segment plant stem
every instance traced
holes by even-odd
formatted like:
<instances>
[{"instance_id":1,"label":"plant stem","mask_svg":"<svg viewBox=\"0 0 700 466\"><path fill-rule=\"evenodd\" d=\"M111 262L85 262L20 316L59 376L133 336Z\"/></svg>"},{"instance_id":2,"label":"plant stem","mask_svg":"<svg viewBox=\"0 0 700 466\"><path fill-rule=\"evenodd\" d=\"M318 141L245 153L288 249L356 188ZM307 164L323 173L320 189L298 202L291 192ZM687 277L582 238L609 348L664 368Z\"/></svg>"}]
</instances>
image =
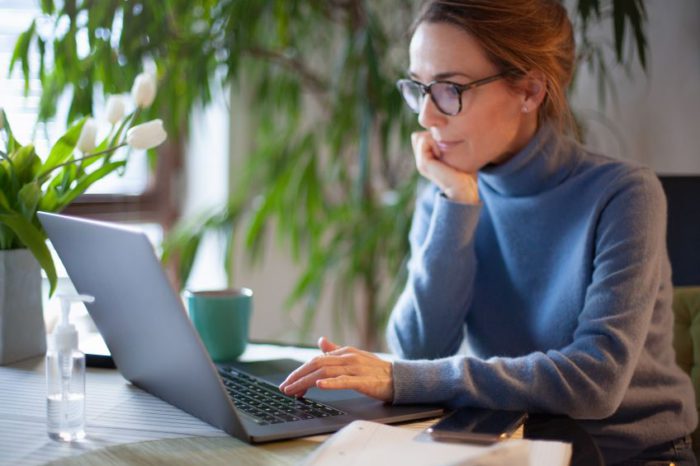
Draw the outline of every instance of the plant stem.
<instances>
[{"instance_id":1,"label":"plant stem","mask_svg":"<svg viewBox=\"0 0 700 466\"><path fill-rule=\"evenodd\" d=\"M124 142L120 144L98 152L86 155L86 156L69 161L59 164L52 168L50 170L43 174L42 178L44 177L53 171L64 166L71 165L79 162L106 154L112 152L116 151L118 149L127 145L128 143Z\"/></svg>"},{"instance_id":2,"label":"plant stem","mask_svg":"<svg viewBox=\"0 0 700 466\"><path fill-rule=\"evenodd\" d=\"M315 93L322 94L328 92L328 85L301 60L296 58L287 56L281 52L269 49L265 49L260 47L251 47L244 51L256 58L265 59L279 64L296 72L310 89Z\"/></svg>"}]
</instances>

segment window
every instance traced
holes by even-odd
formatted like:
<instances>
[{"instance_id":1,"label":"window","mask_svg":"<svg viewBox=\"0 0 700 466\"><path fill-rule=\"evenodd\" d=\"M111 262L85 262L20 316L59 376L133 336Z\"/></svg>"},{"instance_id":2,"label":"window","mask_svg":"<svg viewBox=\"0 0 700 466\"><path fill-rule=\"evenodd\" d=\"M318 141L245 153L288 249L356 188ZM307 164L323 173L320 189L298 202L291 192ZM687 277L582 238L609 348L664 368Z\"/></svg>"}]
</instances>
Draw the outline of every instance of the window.
<instances>
[{"instance_id":1,"label":"window","mask_svg":"<svg viewBox=\"0 0 700 466\"><path fill-rule=\"evenodd\" d=\"M172 181L180 165L180 151L178 147L166 144L162 146L163 156L159 158L155 172L150 174L145 154L132 154L126 172L121 176L116 175L100 180L85 194L74 201L63 213L74 215L136 224L147 233L152 242L158 247L162 241L164 233L172 226L178 215ZM17 38L41 12L37 2L24 0L1 0L0 5L0 106L4 108L18 140L23 143L31 141L36 145L38 155L46 157L52 144L66 130L65 117L69 103L67 95L58 105L57 119L36 126L41 89L38 77L30 80L27 96L24 95L24 82L19 66L8 76L9 65ZM50 329L59 317L59 300L48 300L48 283L45 279L44 312L47 325ZM70 292L73 288L63 266L51 247L59 278L59 290ZM74 314L82 333L94 331L84 309ZM38 70L38 55L37 64L31 69Z\"/></svg>"},{"instance_id":2,"label":"window","mask_svg":"<svg viewBox=\"0 0 700 466\"><path fill-rule=\"evenodd\" d=\"M124 175L107 177L95 184L87 193L80 197L64 211L68 214L119 221L157 223L167 230L173 225L179 213L173 189L173 180L181 165L181 151L178 145L165 143L160 149L163 156L158 158L157 167L153 173L149 173L146 157L133 154ZM67 112L68 98L58 104L58 118L43 125L36 126L41 85L38 78L30 80L27 97L23 96L24 84L20 70L16 67L10 77L7 72L17 38L41 12L36 2L28 2L24 0L3 0L0 7L0 106L4 107L14 131L21 142L34 141L39 155L46 156L51 143L65 130L65 116Z\"/></svg>"}]
</instances>

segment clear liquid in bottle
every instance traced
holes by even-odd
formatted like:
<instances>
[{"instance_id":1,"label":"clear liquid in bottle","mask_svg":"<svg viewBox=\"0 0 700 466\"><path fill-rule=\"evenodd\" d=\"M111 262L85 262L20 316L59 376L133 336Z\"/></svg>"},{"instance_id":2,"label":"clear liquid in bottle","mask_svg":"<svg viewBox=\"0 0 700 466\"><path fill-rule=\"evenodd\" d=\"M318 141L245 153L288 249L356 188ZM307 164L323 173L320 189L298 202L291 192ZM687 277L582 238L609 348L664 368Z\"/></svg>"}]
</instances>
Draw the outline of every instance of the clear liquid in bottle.
<instances>
[{"instance_id":1,"label":"clear liquid in bottle","mask_svg":"<svg viewBox=\"0 0 700 466\"><path fill-rule=\"evenodd\" d=\"M49 437L56 440L68 442L85 438L85 359L83 353L74 350L67 353L49 352L46 359L47 381L47 429Z\"/></svg>"}]
</instances>

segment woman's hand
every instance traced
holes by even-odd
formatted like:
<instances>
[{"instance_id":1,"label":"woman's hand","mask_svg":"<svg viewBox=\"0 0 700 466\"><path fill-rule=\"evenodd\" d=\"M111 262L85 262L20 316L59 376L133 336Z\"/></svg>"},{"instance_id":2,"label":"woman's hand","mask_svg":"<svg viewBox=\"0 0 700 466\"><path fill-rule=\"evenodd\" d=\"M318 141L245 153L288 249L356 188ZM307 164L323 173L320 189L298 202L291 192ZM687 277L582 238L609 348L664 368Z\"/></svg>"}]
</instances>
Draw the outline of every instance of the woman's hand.
<instances>
[{"instance_id":1,"label":"woman's hand","mask_svg":"<svg viewBox=\"0 0 700 466\"><path fill-rule=\"evenodd\" d=\"M308 389L314 386L323 389L353 389L373 398L388 402L393 401L393 389L392 364L379 358L374 354L351 347L339 347L322 336L317 343L324 354L317 356L291 373L279 387L282 392L288 395L303 396Z\"/></svg>"},{"instance_id":2,"label":"woman's hand","mask_svg":"<svg viewBox=\"0 0 700 466\"><path fill-rule=\"evenodd\" d=\"M479 200L477 179L475 174L462 172L450 166L441 159L440 149L428 130L411 133L411 139L417 168L420 174L437 185L448 198L457 202L469 204L477 204Z\"/></svg>"}]
</instances>

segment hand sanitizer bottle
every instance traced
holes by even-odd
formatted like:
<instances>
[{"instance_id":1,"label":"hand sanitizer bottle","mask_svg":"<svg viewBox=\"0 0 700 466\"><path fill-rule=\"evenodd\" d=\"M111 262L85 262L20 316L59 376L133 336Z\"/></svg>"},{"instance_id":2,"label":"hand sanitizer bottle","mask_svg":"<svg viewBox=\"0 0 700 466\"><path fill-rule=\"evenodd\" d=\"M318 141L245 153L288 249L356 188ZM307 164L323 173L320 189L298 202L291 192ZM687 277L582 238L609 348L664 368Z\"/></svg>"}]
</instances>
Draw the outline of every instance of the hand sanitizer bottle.
<instances>
[{"instance_id":1,"label":"hand sanitizer bottle","mask_svg":"<svg viewBox=\"0 0 700 466\"><path fill-rule=\"evenodd\" d=\"M70 442L85 437L85 356L78 348L78 334L74 325L70 324L69 317L71 303L75 301L94 302L94 297L86 295L57 295L61 299L62 311L62 319L49 338L49 349L46 356L47 406L48 436L54 440Z\"/></svg>"}]
</instances>

